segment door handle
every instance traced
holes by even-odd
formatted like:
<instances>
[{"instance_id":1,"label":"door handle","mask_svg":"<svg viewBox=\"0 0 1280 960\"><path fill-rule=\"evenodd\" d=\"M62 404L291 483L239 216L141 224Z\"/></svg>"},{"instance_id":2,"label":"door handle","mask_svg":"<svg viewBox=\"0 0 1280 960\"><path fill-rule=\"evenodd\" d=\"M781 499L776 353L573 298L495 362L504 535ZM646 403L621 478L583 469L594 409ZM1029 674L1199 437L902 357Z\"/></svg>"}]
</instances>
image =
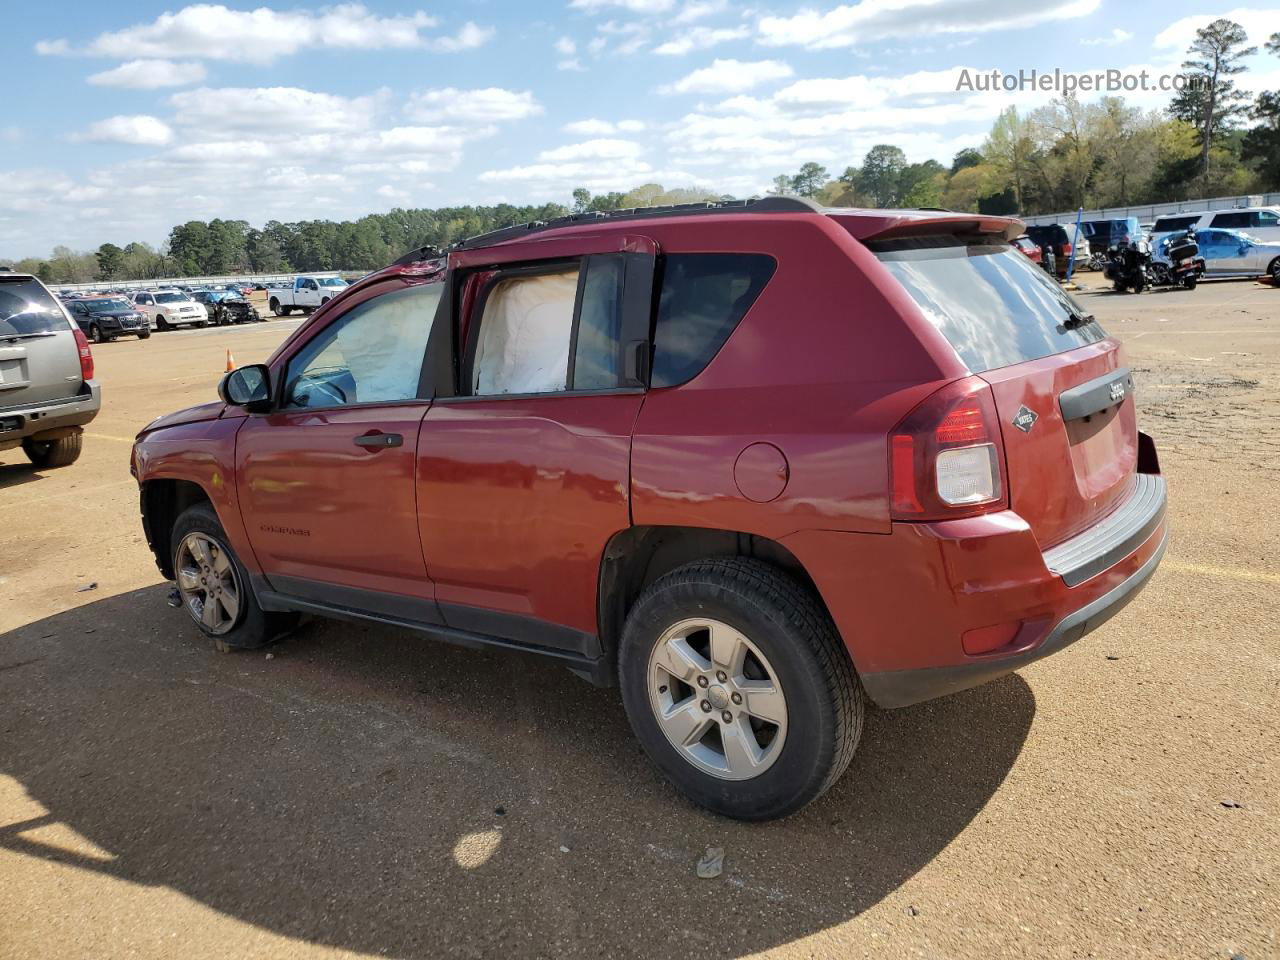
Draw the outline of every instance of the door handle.
<instances>
[{"instance_id":1,"label":"door handle","mask_svg":"<svg viewBox=\"0 0 1280 960\"><path fill-rule=\"evenodd\" d=\"M383 433L379 432L356 437L353 442L358 446L362 447L379 449L393 447L399 447L403 445L403 438L401 434L395 433Z\"/></svg>"}]
</instances>

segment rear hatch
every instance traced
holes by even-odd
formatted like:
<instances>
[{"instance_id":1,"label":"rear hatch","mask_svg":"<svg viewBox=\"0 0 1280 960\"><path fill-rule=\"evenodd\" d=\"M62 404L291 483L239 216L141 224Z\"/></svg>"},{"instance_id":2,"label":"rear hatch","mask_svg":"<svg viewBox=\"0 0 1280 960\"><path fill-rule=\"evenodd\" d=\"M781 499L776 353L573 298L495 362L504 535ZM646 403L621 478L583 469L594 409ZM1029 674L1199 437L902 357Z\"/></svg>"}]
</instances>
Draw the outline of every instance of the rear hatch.
<instances>
[{"instance_id":1,"label":"rear hatch","mask_svg":"<svg viewBox=\"0 0 1280 960\"><path fill-rule=\"evenodd\" d=\"M82 384L80 358L72 327L58 303L38 281L28 275L0 273L0 411L69 399L81 392Z\"/></svg>"},{"instance_id":2,"label":"rear hatch","mask_svg":"<svg viewBox=\"0 0 1280 960\"><path fill-rule=\"evenodd\" d=\"M990 385L998 413L1006 461L1010 507L1032 527L1043 550L1082 531L1116 508L1132 488L1137 459L1137 432L1131 376L1124 367L1120 346L1043 271L1001 238L914 237L868 244L955 350L962 362Z\"/></svg>"}]
</instances>

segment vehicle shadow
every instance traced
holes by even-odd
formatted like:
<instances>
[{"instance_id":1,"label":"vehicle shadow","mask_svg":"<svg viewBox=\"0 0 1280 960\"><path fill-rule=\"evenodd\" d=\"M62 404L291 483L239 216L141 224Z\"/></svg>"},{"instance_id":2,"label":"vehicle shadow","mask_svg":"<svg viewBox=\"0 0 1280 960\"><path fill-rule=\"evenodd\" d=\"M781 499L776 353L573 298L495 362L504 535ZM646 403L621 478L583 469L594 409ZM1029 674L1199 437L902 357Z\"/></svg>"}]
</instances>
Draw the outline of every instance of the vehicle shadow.
<instances>
[{"instance_id":1,"label":"vehicle shadow","mask_svg":"<svg viewBox=\"0 0 1280 960\"><path fill-rule=\"evenodd\" d=\"M44 474L28 461L27 461L20 447L0 452L0 490L7 488L14 487L44 479ZM11 457L14 462L8 463L2 462L5 457Z\"/></svg>"},{"instance_id":2,"label":"vehicle shadow","mask_svg":"<svg viewBox=\"0 0 1280 960\"><path fill-rule=\"evenodd\" d=\"M383 956L553 954L737 957L794 940L848 920L890 894L941 852L981 811L1017 759L1035 712L1034 695L1018 676L916 708L869 714L860 749L848 773L827 795L787 821L746 825L717 818L683 801L649 766L627 727L616 690L595 689L553 663L508 652L463 650L392 629L315 621L269 651L218 655L165 600L165 584L87 604L0 636L0 782L11 777L30 800L19 822L0 804L0 847L141 884L168 887L233 918L303 941ZM697 879L693 865L709 844L725 848L725 873L717 880ZM83 847L52 844L39 829L57 822L85 840Z\"/></svg>"}]
</instances>

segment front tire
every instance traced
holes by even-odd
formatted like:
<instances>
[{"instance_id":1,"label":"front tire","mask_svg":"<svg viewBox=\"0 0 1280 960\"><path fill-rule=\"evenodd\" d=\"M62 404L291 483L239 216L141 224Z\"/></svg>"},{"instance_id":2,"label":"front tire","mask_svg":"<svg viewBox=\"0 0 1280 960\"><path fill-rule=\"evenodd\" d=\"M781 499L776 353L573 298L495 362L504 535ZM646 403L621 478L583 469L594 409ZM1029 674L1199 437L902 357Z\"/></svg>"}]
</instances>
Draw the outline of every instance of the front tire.
<instances>
[{"instance_id":1,"label":"front tire","mask_svg":"<svg viewBox=\"0 0 1280 960\"><path fill-rule=\"evenodd\" d=\"M28 438L22 441L22 448L24 453L36 468L54 468L68 466L78 459L82 450L82 432L78 429L71 434L55 440L39 441Z\"/></svg>"},{"instance_id":2,"label":"front tire","mask_svg":"<svg viewBox=\"0 0 1280 960\"><path fill-rule=\"evenodd\" d=\"M1280 257L1278 257L1269 264L1268 272L1273 284L1280 289Z\"/></svg>"},{"instance_id":3,"label":"front tire","mask_svg":"<svg viewBox=\"0 0 1280 960\"><path fill-rule=\"evenodd\" d=\"M619 653L619 681L628 718L645 751L669 779L694 802L723 815L743 820L767 820L787 816L825 792L846 769L860 738L864 712L863 693L847 653L827 613L812 593L769 564L749 558L718 558L686 564L646 588L628 616Z\"/></svg>"},{"instance_id":4,"label":"front tire","mask_svg":"<svg viewBox=\"0 0 1280 960\"><path fill-rule=\"evenodd\" d=\"M97 324L91 324L89 332L89 336L91 341L96 344L101 344L105 342L103 335L100 328Z\"/></svg>"},{"instance_id":5,"label":"front tire","mask_svg":"<svg viewBox=\"0 0 1280 960\"><path fill-rule=\"evenodd\" d=\"M156 326L159 331L167 331L170 329L170 325L167 320L163 315L158 315L156 319Z\"/></svg>"},{"instance_id":6,"label":"front tire","mask_svg":"<svg viewBox=\"0 0 1280 960\"><path fill-rule=\"evenodd\" d=\"M222 650L261 648L296 623L295 615L267 613L260 608L249 582L249 574L230 546L216 514L208 504L196 504L183 512L173 526L171 536L173 570L183 608L199 628Z\"/></svg>"},{"instance_id":7,"label":"front tire","mask_svg":"<svg viewBox=\"0 0 1280 960\"><path fill-rule=\"evenodd\" d=\"M1189 291L1195 290L1198 282L1198 278L1194 276L1189 276L1183 279L1183 286Z\"/></svg>"},{"instance_id":8,"label":"front tire","mask_svg":"<svg viewBox=\"0 0 1280 960\"><path fill-rule=\"evenodd\" d=\"M149 330L147 331L143 331L138 333L138 339L143 340L150 338L151 334Z\"/></svg>"}]
</instances>

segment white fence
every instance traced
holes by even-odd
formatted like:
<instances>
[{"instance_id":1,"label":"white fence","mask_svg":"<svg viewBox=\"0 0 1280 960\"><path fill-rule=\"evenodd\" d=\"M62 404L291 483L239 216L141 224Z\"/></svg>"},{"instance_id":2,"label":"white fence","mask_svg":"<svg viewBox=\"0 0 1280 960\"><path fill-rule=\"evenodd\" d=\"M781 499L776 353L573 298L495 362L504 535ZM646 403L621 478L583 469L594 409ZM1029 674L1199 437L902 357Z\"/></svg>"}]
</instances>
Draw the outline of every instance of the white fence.
<instances>
[{"instance_id":1,"label":"white fence","mask_svg":"<svg viewBox=\"0 0 1280 960\"><path fill-rule=\"evenodd\" d=\"M302 276L319 278L338 277L340 271L310 271L297 273L259 274L243 274L220 276L179 277L148 280L105 280L87 283L49 284L52 291L71 293L107 289L131 291L185 286L199 288L220 286L232 283L254 284L285 281L292 284L296 277Z\"/></svg>"},{"instance_id":2,"label":"white fence","mask_svg":"<svg viewBox=\"0 0 1280 960\"><path fill-rule=\"evenodd\" d=\"M1136 217L1143 223L1148 223L1160 216L1261 206L1280 206L1280 192L1267 194L1212 198L1179 202L1084 210L1082 221ZM1077 210L1063 213L1020 217L1028 225L1038 225L1056 223L1075 223Z\"/></svg>"}]
</instances>

